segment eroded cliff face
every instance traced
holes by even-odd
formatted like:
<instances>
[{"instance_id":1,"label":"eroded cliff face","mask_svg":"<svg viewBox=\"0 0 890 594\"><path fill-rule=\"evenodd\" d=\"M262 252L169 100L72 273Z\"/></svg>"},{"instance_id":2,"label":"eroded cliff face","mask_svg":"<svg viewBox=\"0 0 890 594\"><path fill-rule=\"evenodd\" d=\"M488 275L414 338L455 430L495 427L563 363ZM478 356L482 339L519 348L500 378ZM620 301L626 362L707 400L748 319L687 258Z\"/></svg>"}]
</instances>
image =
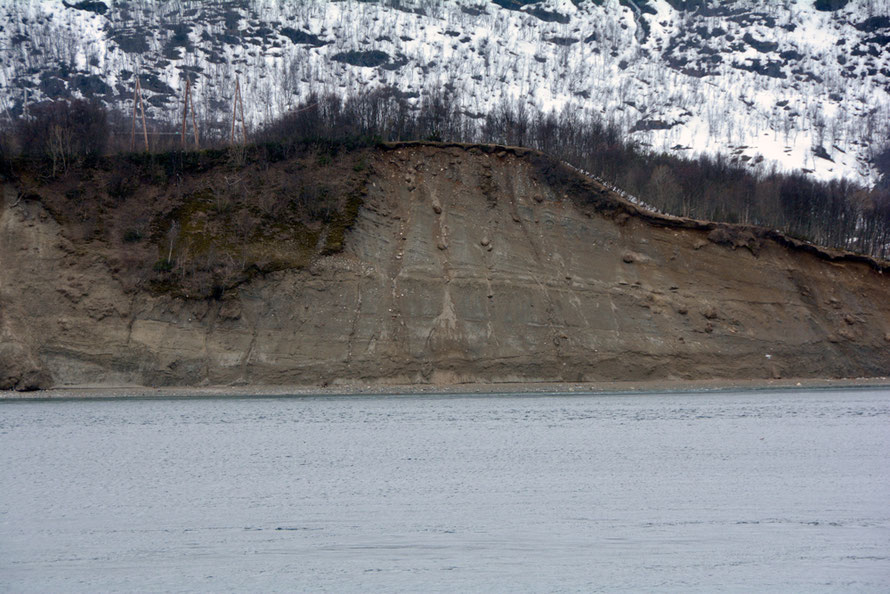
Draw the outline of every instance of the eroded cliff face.
<instances>
[{"instance_id":1,"label":"eroded cliff face","mask_svg":"<svg viewBox=\"0 0 890 594\"><path fill-rule=\"evenodd\" d=\"M0 219L0 384L4 389L72 385L158 385L396 383L885 376L890 374L890 272L884 263L818 252L775 234L647 215L592 182L528 151L482 147L403 145L373 151L363 205L341 253L317 257L306 269L277 271L239 285L219 299L192 300L133 288L117 280L106 259L67 238L38 201L16 200L16 188L6 186Z\"/></svg>"}]
</instances>

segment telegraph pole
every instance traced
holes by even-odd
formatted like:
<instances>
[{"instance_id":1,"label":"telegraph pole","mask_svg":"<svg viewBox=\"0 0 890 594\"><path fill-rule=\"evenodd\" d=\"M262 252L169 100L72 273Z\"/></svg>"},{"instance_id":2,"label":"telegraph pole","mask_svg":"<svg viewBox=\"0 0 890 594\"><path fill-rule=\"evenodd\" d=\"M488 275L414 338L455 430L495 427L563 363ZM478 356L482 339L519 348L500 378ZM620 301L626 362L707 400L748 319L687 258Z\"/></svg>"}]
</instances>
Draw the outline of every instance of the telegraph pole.
<instances>
[{"instance_id":1,"label":"telegraph pole","mask_svg":"<svg viewBox=\"0 0 890 594\"><path fill-rule=\"evenodd\" d=\"M186 75L186 85L183 106L183 111L181 131L181 144L182 150L186 150L186 138L187 118L189 110L191 108L192 121L194 136L194 146L195 150L199 147L198 130L195 111L192 98L190 76Z\"/></svg>"},{"instance_id":2,"label":"telegraph pole","mask_svg":"<svg viewBox=\"0 0 890 594\"><path fill-rule=\"evenodd\" d=\"M137 74L134 92L133 112L130 151L135 151L135 144L137 113L137 107L141 113L141 117L144 139L145 151L148 152L149 150L144 104L142 98L142 91L139 77Z\"/></svg>"},{"instance_id":3,"label":"telegraph pole","mask_svg":"<svg viewBox=\"0 0 890 594\"><path fill-rule=\"evenodd\" d=\"M236 78L236 83L235 94L233 100L233 115L230 139L230 144L234 144L236 125L237 117L240 108L240 118L242 134L242 144L246 144L246 134L242 95L240 85L240 80Z\"/></svg>"}]
</instances>

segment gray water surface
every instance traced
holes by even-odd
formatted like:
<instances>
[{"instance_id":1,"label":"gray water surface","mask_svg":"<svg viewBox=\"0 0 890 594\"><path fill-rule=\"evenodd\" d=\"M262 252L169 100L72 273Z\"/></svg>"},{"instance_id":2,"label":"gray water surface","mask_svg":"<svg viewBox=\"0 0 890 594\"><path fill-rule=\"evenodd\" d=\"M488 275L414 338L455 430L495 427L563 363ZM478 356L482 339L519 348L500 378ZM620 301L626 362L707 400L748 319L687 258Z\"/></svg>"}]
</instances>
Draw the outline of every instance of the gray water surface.
<instances>
[{"instance_id":1,"label":"gray water surface","mask_svg":"<svg viewBox=\"0 0 890 594\"><path fill-rule=\"evenodd\" d=\"M890 591L890 392L878 390L612 396L391 397L7 402L0 407L0 591L591 591L595 590L762 591Z\"/></svg>"}]
</instances>

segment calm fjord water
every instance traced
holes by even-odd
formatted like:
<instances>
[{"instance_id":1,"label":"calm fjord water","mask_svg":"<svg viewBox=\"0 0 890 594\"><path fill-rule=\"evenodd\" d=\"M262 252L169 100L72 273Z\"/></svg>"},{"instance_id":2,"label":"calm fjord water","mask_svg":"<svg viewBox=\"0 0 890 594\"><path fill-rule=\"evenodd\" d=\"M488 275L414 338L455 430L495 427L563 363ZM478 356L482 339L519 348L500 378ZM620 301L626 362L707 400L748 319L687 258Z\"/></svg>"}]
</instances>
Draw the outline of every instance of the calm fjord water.
<instances>
[{"instance_id":1,"label":"calm fjord water","mask_svg":"<svg viewBox=\"0 0 890 594\"><path fill-rule=\"evenodd\" d=\"M877 390L610 396L386 397L10 402L0 404L0 591L519 591L666 590L700 591L827 590L888 591L890 585L890 392Z\"/></svg>"}]
</instances>

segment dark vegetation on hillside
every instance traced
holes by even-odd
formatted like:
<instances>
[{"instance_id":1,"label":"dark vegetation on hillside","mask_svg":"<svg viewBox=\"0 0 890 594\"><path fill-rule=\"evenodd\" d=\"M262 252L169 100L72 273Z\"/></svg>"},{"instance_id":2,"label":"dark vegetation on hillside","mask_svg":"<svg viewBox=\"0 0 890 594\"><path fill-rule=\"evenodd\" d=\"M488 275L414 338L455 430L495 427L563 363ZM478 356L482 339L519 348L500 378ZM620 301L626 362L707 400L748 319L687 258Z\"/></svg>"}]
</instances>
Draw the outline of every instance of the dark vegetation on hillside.
<instances>
[{"instance_id":1,"label":"dark vegetation on hillside","mask_svg":"<svg viewBox=\"0 0 890 594\"><path fill-rule=\"evenodd\" d=\"M191 223L176 218L196 214L203 224L230 229L208 245L174 241L173 254L185 249L193 263L198 253L230 262L226 274L215 274L210 262L192 276L204 278L199 293L218 291L244 275L232 250L219 248L239 225L254 229L254 223L238 220L260 221L257 229L266 229L274 222L284 227L296 222L326 238L319 250L335 251L359 204L362 181L368 173L360 150L382 141L419 139L436 141L492 143L536 148L588 172L668 214L769 227L823 246L846 249L886 259L890 252L890 149L876 160L885 173L882 184L871 190L843 181L817 182L800 173L756 175L750 167L721 158L684 159L641 151L611 126L582 123L571 111L544 116L503 108L486 116L459 111L444 93L425 98L419 108L412 108L396 90L382 90L345 101L333 96L311 97L303 106L253 134L252 145L227 147L227 138L203 138L201 144L219 147L212 150L181 152L175 131L167 135L167 151L151 154L121 152L129 147L131 130L127 118L82 101L50 103L33 109L29 120L24 120L2 138L0 174L23 178L59 217L101 220L108 210L108 201L141 211L144 224L129 234L169 245L168 235L174 221L187 233ZM156 202L162 187L167 194L172 183L184 203L165 206ZM183 261L163 263L163 256L156 266L163 273L183 268ZM188 188L198 176L217 180L203 188ZM280 268L297 260L286 258L276 266L272 257L260 270ZM265 232L254 231L250 243L259 249ZM298 173L278 171L306 164L303 180ZM229 128L217 122L201 126L205 130ZM230 203L227 196L236 195L238 207L212 205ZM297 243L309 244L311 234L303 234ZM275 207L265 207L262 202L274 196ZM39 188L56 188L54 197ZM207 206L182 206L190 200ZM296 166L282 164L296 158Z\"/></svg>"},{"instance_id":2,"label":"dark vegetation on hillside","mask_svg":"<svg viewBox=\"0 0 890 594\"><path fill-rule=\"evenodd\" d=\"M366 149L353 142L295 142L190 151L100 154L106 137L96 136L94 144L80 144L91 131L104 129L105 113L93 105L75 103L67 114L58 104L33 121L20 125L18 136L24 155L11 158L6 144L0 177L14 179L19 189L18 201L39 201L59 225L62 233L76 250L100 258L128 291L145 290L189 298L221 298L231 289L257 275L307 266L316 255L340 252L347 231L356 219L370 170Z\"/></svg>"},{"instance_id":3,"label":"dark vegetation on hillside","mask_svg":"<svg viewBox=\"0 0 890 594\"><path fill-rule=\"evenodd\" d=\"M264 128L256 137L267 146L285 146L290 142L330 143L333 139L369 144L377 140L421 139L439 141L492 143L535 148L593 174L665 213L696 218L769 227L823 246L850 250L882 258L890 257L890 148L877 159L884 172L884 184L870 190L845 181L818 182L801 173L759 175L722 157L687 160L667 155L647 153L625 140L615 127L582 123L571 111L540 117L506 107L484 117L459 112L445 95L433 96L414 112L395 93L383 91L352 99L343 104L335 97L311 98L303 107Z\"/></svg>"}]
</instances>

